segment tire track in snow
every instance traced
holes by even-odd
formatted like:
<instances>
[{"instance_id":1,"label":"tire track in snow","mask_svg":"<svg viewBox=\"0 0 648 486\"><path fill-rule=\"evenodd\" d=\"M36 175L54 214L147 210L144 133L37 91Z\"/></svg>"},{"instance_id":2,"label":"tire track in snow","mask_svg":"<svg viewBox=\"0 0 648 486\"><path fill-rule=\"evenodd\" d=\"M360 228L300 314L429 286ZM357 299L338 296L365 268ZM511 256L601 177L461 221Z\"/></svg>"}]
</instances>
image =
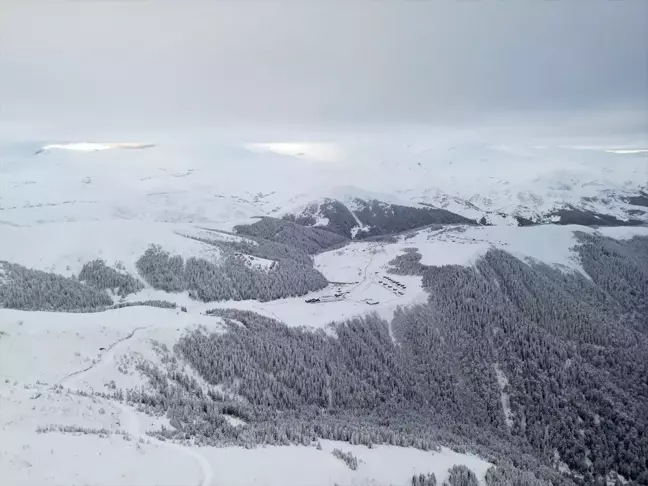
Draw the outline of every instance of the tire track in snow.
<instances>
[{"instance_id":1,"label":"tire track in snow","mask_svg":"<svg viewBox=\"0 0 648 486\"><path fill-rule=\"evenodd\" d=\"M107 399L102 399L108 404L116 407L120 412L120 426L126 432L134 438L157 444L158 446L169 447L194 458L198 463L202 474L202 478L198 486L211 486L213 478L213 471L210 463L201 453L190 447L184 446L168 441L163 441L147 435L142 431L140 419L132 407L124 403ZM73 385L84 375L100 365L106 365L114 360L115 353L117 346L128 341L134 337L137 332L150 328L150 326L136 328L123 338L119 339L106 348L106 351L100 356L99 360L95 361L89 366L85 368L69 374L59 381L59 385L73 390L78 388Z\"/></svg>"}]
</instances>

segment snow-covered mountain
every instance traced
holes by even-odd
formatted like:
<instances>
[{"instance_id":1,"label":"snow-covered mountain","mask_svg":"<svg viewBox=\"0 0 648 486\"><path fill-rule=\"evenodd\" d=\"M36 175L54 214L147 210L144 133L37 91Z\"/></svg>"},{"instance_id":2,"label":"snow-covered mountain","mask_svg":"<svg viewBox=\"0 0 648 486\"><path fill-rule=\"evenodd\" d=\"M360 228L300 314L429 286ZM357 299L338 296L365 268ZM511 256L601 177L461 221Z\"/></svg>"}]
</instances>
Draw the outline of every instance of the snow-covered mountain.
<instances>
[{"instance_id":1,"label":"snow-covered mountain","mask_svg":"<svg viewBox=\"0 0 648 486\"><path fill-rule=\"evenodd\" d=\"M457 146L377 141L365 142L254 144L226 142L175 142L98 144L72 144L73 150L65 150L66 144L46 142L0 144L0 221L11 224L29 224L38 222L119 219L185 222L222 222L260 215L305 217L311 214L317 219L313 206L335 199L351 210L357 202L439 209L485 224L575 223L606 224L648 221L648 154L565 147L512 146L477 144ZM135 145L141 150L121 150ZM584 220L582 212L595 217ZM44 147L59 147L39 153Z\"/></svg>"}]
</instances>

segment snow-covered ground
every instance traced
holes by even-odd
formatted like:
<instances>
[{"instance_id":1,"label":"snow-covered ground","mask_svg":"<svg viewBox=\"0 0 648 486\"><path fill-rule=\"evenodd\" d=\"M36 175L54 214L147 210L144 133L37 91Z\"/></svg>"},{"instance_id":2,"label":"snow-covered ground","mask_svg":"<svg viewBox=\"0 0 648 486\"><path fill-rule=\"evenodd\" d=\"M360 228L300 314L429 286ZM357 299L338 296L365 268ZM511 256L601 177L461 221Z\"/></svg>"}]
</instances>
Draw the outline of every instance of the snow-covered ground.
<instances>
[{"instance_id":1,"label":"snow-covered ground","mask_svg":"<svg viewBox=\"0 0 648 486\"><path fill-rule=\"evenodd\" d=\"M438 230L425 230L413 232L411 237L401 236L400 238L410 246L419 248L422 255L422 263L428 265L461 264L470 264L492 247L503 249L521 259L530 258L552 265L562 266L574 269L580 268L571 247L578 243L573 232L580 231L591 233L595 231L587 227L572 225L558 226L544 225L525 227L499 226L473 227L467 226L448 227ZM645 234L647 228L627 228L626 235Z\"/></svg>"},{"instance_id":2,"label":"snow-covered ground","mask_svg":"<svg viewBox=\"0 0 648 486\"><path fill-rule=\"evenodd\" d=\"M341 485L357 486L382 485L397 485L410 486L412 475L423 473L435 473L440 485L448 476L447 470L455 464L464 464L473 470L478 477L482 479L490 464L476 457L457 453L445 448L438 452L429 452L392 446L377 446L371 449L364 446L335 441L321 440L322 450L306 446L277 447L273 446L254 449L230 448L221 450L209 449L203 452L214 466L214 484L220 484L236 486L247 486L252 484L286 486L318 486ZM340 460L331 454L334 448L353 453L359 459L358 470L352 471ZM232 464L249 465L238 470L232 468Z\"/></svg>"},{"instance_id":3,"label":"snow-covered ground","mask_svg":"<svg viewBox=\"0 0 648 486\"><path fill-rule=\"evenodd\" d=\"M148 416L119 401L76 392L108 392L115 387L125 389L146 385L134 368L138 360L158 360L153 343L158 342L171 346L185 330L199 325L216 331L222 327L218 318L149 307L132 307L100 313L88 314L47 313L0 310L0 477L5 485L198 485L205 486L258 484L271 486L300 485L407 485L413 474L433 472L442 480L453 464L467 464L481 479L490 464L476 457L443 449L439 452L426 452L415 449L383 446L373 448L323 440L319 451L315 446L261 447L256 449L200 447L164 442L146 435L148 431L170 426L165 418ZM355 454L360 466L354 472L330 453L335 447Z\"/></svg>"},{"instance_id":4,"label":"snow-covered ground","mask_svg":"<svg viewBox=\"0 0 648 486\"><path fill-rule=\"evenodd\" d=\"M427 229L398 237L398 243L360 242L316 255L315 266L332 284L305 296L262 303L255 301L204 303L192 301L186 293L172 294L147 288L125 300L165 299L187 308L187 312L149 307L131 307L92 314L29 312L0 309L0 483L11 485L250 485L408 485L413 474L434 472L441 483L451 464L466 464L482 479L488 464L480 459L444 450L438 453L384 446L372 448L322 440L322 451L314 447L206 448L163 442L147 436L145 432L167 424L165 418L145 416L123 403L78 392L107 392L114 387L125 389L146 385L134 366L140 360L158 361L154 341L171 347L185 331L200 325L212 330L222 330L220 319L204 315L212 307L232 307L252 310L295 326L323 327L332 322L374 311L389 320L397 306L426 300L420 277L387 274L391 260L408 249L417 248L425 265L471 264L490 247L500 247L520 257L529 257L576 271L580 268L570 249L575 244L573 230L595 231L587 228L558 226L509 227L510 219L492 216L493 227L451 227L440 230ZM431 145L427 136L418 140L360 137L320 143L315 142L235 144L175 144L153 139L144 146L80 146L87 150L68 150L60 141L0 145L0 259L69 276L76 275L84 264L99 257L111 265L121 262L126 270L136 276L135 262L150 244L159 244L169 253L215 259L222 255L215 247L187 237L232 240L238 237L208 230L231 231L235 225L253 223L255 215L281 215L322 197L333 197L349 204L356 197L403 204L428 202L473 218L484 210L542 212L557 204L599 194L600 190L633 191L648 180L645 154L621 154L579 147L478 144L457 149L453 140ZM648 233L648 228L601 228L602 233L619 239ZM330 453L335 448L353 452L361 462L355 472ZM265 270L273 264L269 260L249 257L249 264ZM620 203L604 212L620 210Z\"/></svg>"},{"instance_id":5,"label":"snow-covered ground","mask_svg":"<svg viewBox=\"0 0 648 486\"><path fill-rule=\"evenodd\" d=\"M200 257L210 260L216 259L221 255L217 248L182 236L184 234L199 235L202 231L192 225L122 220L109 220L104 222L96 221L75 222L74 224L60 222L17 227L13 226L3 226L1 230L0 247L0 259L23 265L27 267L61 274L66 276L77 275L86 262L99 258L111 265L121 262L129 273L136 276L135 262L151 244L160 244L168 253Z\"/></svg>"}]
</instances>

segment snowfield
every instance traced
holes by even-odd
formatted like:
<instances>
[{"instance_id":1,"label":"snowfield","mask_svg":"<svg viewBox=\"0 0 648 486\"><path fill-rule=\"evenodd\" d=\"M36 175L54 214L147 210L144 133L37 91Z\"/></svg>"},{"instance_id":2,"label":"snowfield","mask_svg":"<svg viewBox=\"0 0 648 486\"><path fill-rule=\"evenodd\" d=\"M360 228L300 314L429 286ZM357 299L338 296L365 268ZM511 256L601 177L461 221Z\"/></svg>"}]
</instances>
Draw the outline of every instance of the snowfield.
<instances>
[{"instance_id":1,"label":"snowfield","mask_svg":"<svg viewBox=\"0 0 648 486\"><path fill-rule=\"evenodd\" d=\"M76 146L54 142L40 145L13 143L0 143L0 221L20 225L43 222L82 221L103 221L117 218L153 221L225 224L230 221L261 215L280 215L297 210L319 198L328 197L347 202L355 198L374 199L399 204L431 204L470 218L479 218L487 212L491 224L513 224L512 215L531 217L549 212L558 205L569 204L626 219L629 206L621 197L634 194L648 182L648 164L644 152L617 153L618 146L586 147L574 144L472 142L466 143L451 137L438 138L416 133L396 137L373 134L361 137L341 136L325 144L276 142L249 144L230 139L196 142L151 141L145 150L48 150L38 155L33 154L47 146ZM335 164L314 155L324 146L335 154ZM97 142L84 148L111 146Z\"/></svg>"},{"instance_id":2,"label":"snowfield","mask_svg":"<svg viewBox=\"0 0 648 486\"><path fill-rule=\"evenodd\" d=\"M456 264L463 265L472 263L490 248L500 248L521 259L531 258L552 265L556 265L576 269L580 268L571 249L577 242L573 232L580 231L588 233L595 232L590 228L573 225L559 226L545 225L525 227L501 226L473 227L448 227L438 230L426 230L414 232L412 238L400 237L408 245L421 249L423 264L436 266L448 264ZM628 228L626 235L630 237L636 234L645 234L645 228Z\"/></svg>"},{"instance_id":3,"label":"snowfield","mask_svg":"<svg viewBox=\"0 0 648 486\"><path fill-rule=\"evenodd\" d=\"M122 356L109 349L113 343L119 343L118 350L127 354L139 353L151 360L154 355L147 342L152 338L171 346L189 325L201 325L210 328L218 327L220 321L216 318L198 315L192 315L174 310L141 306L94 313L65 313L27 312L4 309L0 310L0 323L3 334L0 340L0 368L3 380L29 382L42 381L53 385L57 384L76 371L91 367L94 375L99 368L108 370L109 374L114 373ZM142 384L137 374L119 378L127 389ZM95 388L103 387L103 382L97 382ZM91 375L84 373L86 379Z\"/></svg>"},{"instance_id":4,"label":"snowfield","mask_svg":"<svg viewBox=\"0 0 648 486\"><path fill-rule=\"evenodd\" d=\"M391 446L376 446L370 449L365 446L356 446L337 441L321 440L322 451L312 447L295 446L285 447L268 446L250 450L240 448L208 449L203 452L215 468L214 484L225 484L234 486L261 485L308 486L348 485L357 486L380 485L398 485L409 486L406 477L410 480L414 474L427 473L434 473L441 485L448 475L447 471L453 464L464 464L473 470L478 477L482 479L490 464L473 456L459 454L445 448L438 453ZM336 448L353 453L359 460L359 465L356 471L351 470L331 453ZM248 464L252 467L242 467L237 471L232 470L232 464L243 465ZM288 475L285 471L292 471Z\"/></svg>"},{"instance_id":5,"label":"snowfield","mask_svg":"<svg viewBox=\"0 0 648 486\"><path fill-rule=\"evenodd\" d=\"M213 233L201 230L192 225L184 224L149 223L140 221L115 220L106 222L50 223L23 227L3 226L0 241L0 251L1 259L31 268L60 274L66 276L77 275L85 263L97 259L104 259L111 267L120 261L131 275L137 275L135 262L151 244L161 244L166 251L175 254L181 254L187 257L194 256L210 260L219 259L220 253L217 248L182 236L184 233L198 236L202 233Z\"/></svg>"}]
</instances>

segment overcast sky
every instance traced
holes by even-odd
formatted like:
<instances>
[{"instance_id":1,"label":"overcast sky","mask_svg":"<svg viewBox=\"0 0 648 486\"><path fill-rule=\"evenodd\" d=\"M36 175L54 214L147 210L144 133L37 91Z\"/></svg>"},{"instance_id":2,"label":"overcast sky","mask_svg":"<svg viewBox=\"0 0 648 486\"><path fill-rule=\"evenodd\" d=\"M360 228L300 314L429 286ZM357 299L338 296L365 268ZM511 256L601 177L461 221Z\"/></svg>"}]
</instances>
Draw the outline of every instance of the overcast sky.
<instances>
[{"instance_id":1,"label":"overcast sky","mask_svg":"<svg viewBox=\"0 0 648 486\"><path fill-rule=\"evenodd\" d=\"M175 1L60 1L0 0L0 121L3 127L66 127L70 129L130 127L141 129L223 125L361 126L371 124L487 125L502 121L524 124L536 120L584 120L605 130L607 125L639 131L648 129L648 0L530 0L326 1L311 0Z\"/></svg>"}]
</instances>

